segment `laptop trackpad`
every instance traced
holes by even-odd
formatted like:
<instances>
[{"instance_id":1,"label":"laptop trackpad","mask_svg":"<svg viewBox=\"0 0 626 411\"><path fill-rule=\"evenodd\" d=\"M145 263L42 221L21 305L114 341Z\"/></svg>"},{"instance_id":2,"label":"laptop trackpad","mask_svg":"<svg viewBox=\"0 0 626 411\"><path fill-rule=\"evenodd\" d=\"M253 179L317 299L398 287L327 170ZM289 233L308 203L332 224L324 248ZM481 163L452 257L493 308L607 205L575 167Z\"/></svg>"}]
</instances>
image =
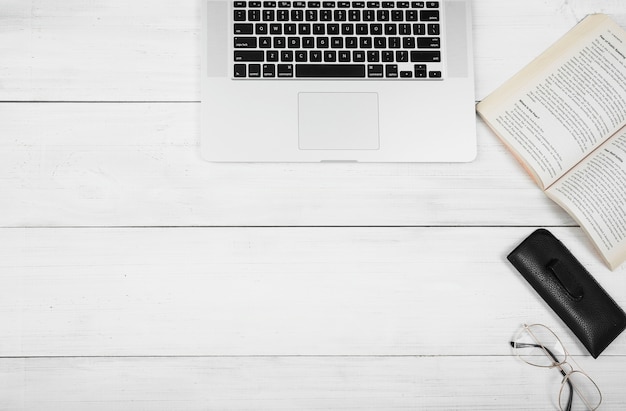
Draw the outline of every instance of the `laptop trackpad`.
<instances>
[{"instance_id":1,"label":"laptop trackpad","mask_svg":"<svg viewBox=\"0 0 626 411\"><path fill-rule=\"evenodd\" d=\"M378 93L299 93L298 97L299 105L299 148L305 150L366 150L374 150L379 149L379 132Z\"/></svg>"}]
</instances>

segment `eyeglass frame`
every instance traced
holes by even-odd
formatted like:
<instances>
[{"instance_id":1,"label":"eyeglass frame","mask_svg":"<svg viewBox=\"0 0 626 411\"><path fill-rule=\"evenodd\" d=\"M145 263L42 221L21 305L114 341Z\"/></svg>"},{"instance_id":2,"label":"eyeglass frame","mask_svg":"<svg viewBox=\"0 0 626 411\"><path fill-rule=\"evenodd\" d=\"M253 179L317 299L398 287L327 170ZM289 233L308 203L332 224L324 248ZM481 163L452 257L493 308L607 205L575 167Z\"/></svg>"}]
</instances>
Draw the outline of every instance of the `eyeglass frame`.
<instances>
[{"instance_id":1,"label":"eyeglass frame","mask_svg":"<svg viewBox=\"0 0 626 411\"><path fill-rule=\"evenodd\" d=\"M532 363L526 360L518 353L514 354L524 362L532 366L543 368L558 368L563 377L558 395L560 400L566 382L569 387L569 392L568 401L565 409L562 408L559 400L559 407L563 411L571 411L574 389L569 377L575 373L579 373L586 377L594 385L598 392L599 396L599 400L597 406L593 408L581 398L586 404L588 409L592 410L597 410L600 406L602 402L602 393L595 381L581 368L571 356L560 339L552 329L543 324L535 323L537 324L523 324L523 329L529 334L536 344L520 343L510 340L510 344L513 349L529 347L541 348L545 355L549 357L552 363L551 365L541 365ZM562 348L564 357L562 361L558 361L557 357L544 345L541 343L529 328L535 326L543 327L553 335ZM568 360L568 356L577 367L577 370ZM565 365L569 366L569 372L564 369ZM517 336L521 335L522 330L515 335ZM520 348L520 344L524 346Z\"/></svg>"}]
</instances>

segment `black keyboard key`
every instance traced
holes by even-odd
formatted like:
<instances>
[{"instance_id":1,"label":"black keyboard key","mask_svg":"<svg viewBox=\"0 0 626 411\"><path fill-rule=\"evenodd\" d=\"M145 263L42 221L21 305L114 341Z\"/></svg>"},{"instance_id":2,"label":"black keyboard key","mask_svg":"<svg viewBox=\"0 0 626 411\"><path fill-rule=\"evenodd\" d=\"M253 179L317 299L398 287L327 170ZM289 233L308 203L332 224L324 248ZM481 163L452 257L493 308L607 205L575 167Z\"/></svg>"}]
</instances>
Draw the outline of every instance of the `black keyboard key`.
<instances>
[{"instance_id":1,"label":"black keyboard key","mask_svg":"<svg viewBox=\"0 0 626 411\"><path fill-rule=\"evenodd\" d=\"M263 21L274 21L275 19L275 11L270 9L271 10L263 10Z\"/></svg>"},{"instance_id":2,"label":"black keyboard key","mask_svg":"<svg viewBox=\"0 0 626 411\"><path fill-rule=\"evenodd\" d=\"M281 61L284 62L292 62L293 60L293 51L289 50L284 50L286 51L281 51Z\"/></svg>"},{"instance_id":3,"label":"black keyboard key","mask_svg":"<svg viewBox=\"0 0 626 411\"><path fill-rule=\"evenodd\" d=\"M365 65L356 64L296 64L296 77L305 78L361 78L365 77Z\"/></svg>"},{"instance_id":4,"label":"black keyboard key","mask_svg":"<svg viewBox=\"0 0 626 411\"><path fill-rule=\"evenodd\" d=\"M278 77L293 77L293 64L278 64Z\"/></svg>"},{"instance_id":5,"label":"black keyboard key","mask_svg":"<svg viewBox=\"0 0 626 411\"><path fill-rule=\"evenodd\" d=\"M234 3L234 7L237 8L245 8L246 6L246 1L235 1Z\"/></svg>"},{"instance_id":6,"label":"black keyboard key","mask_svg":"<svg viewBox=\"0 0 626 411\"><path fill-rule=\"evenodd\" d=\"M296 63L297 62L307 62L308 57L308 53L305 51L296 51L295 56Z\"/></svg>"},{"instance_id":7,"label":"black keyboard key","mask_svg":"<svg viewBox=\"0 0 626 411\"><path fill-rule=\"evenodd\" d=\"M279 52L274 50L270 50L272 51L267 51L266 57L266 61L271 62L278 62L279 60Z\"/></svg>"},{"instance_id":8,"label":"black keyboard key","mask_svg":"<svg viewBox=\"0 0 626 411\"><path fill-rule=\"evenodd\" d=\"M335 8L336 4L336 2L334 1L324 1L323 3L323 7L326 8Z\"/></svg>"},{"instance_id":9,"label":"black keyboard key","mask_svg":"<svg viewBox=\"0 0 626 411\"><path fill-rule=\"evenodd\" d=\"M345 10L340 10L335 10L333 14L334 18L334 21L346 21L347 19L347 14Z\"/></svg>"},{"instance_id":10,"label":"black keyboard key","mask_svg":"<svg viewBox=\"0 0 626 411\"><path fill-rule=\"evenodd\" d=\"M289 37L287 40L287 47L290 48L300 48L300 37Z\"/></svg>"},{"instance_id":11,"label":"black keyboard key","mask_svg":"<svg viewBox=\"0 0 626 411\"><path fill-rule=\"evenodd\" d=\"M329 50L324 52L324 62L336 62L337 57L336 53L337 52L333 50Z\"/></svg>"},{"instance_id":12,"label":"black keyboard key","mask_svg":"<svg viewBox=\"0 0 626 411\"><path fill-rule=\"evenodd\" d=\"M331 40L331 48L338 49L339 49L343 48L343 44L344 42L342 37L332 37Z\"/></svg>"},{"instance_id":13,"label":"black keyboard key","mask_svg":"<svg viewBox=\"0 0 626 411\"><path fill-rule=\"evenodd\" d=\"M397 78L398 76L398 66L394 64L389 64L385 66L385 74L387 78Z\"/></svg>"},{"instance_id":14,"label":"black keyboard key","mask_svg":"<svg viewBox=\"0 0 626 411\"><path fill-rule=\"evenodd\" d=\"M309 23L300 23L298 26L298 34L303 35L310 35L311 33L311 24Z\"/></svg>"},{"instance_id":15,"label":"black keyboard key","mask_svg":"<svg viewBox=\"0 0 626 411\"><path fill-rule=\"evenodd\" d=\"M322 53L321 51L313 50L315 51L310 51L310 61L313 62L321 62L322 60Z\"/></svg>"},{"instance_id":16,"label":"black keyboard key","mask_svg":"<svg viewBox=\"0 0 626 411\"><path fill-rule=\"evenodd\" d=\"M416 23L414 24L413 25L413 34L416 35L425 35L425 24L421 23Z\"/></svg>"},{"instance_id":17,"label":"black keyboard key","mask_svg":"<svg viewBox=\"0 0 626 411\"><path fill-rule=\"evenodd\" d=\"M413 77L413 73L410 71L401 71L400 73L400 77L403 78L411 78Z\"/></svg>"},{"instance_id":18,"label":"black keyboard key","mask_svg":"<svg viewBox=\"0 0 626 411\"><path fill-rule=\"evenodd\" d=\"M234 77L238 78L245 77L246 77L246 65L244 64L235 64L234 67Z\"/></svg>"},{"instance_id":19,"label":"black keyboard key","mask_svg":"<svg viewBox=\"0 0 626 411\"><path fill-rule=\"evenodd\" d=\"M277 5L276 1L264 1L263 3L263 7L266 8L275 8Z\"/></svg>"},{"instance_id":20,"label":"black keyboard key","mask_svg":"<svg viewBox=\"0 0 626 411\"><path fill-rule=\"evenodd\" d=\"M390 19L390 15L389 10L378 10L377 13L377 20L380 21L389 21Z\"/></svg>"},{"instance_id":21,"label":"black keyboard key","mask_svg":"<svg viewBox=\"0 0 626 411\"><path fill-rule=\"evenodd\" d=\"M393 1L383 1L382 3L382 7L385 8L394 8L395 5Z\"/></svg>"},{"instance_id":22,"label":"black keyboard key","mask_svg":"<svg viewBox=\"0 0 626 411\"><path fill-rule=\"evenodd\" d=\"M318 11L316 10L307 10L305 14L305 20L308 21L318 21Z\"/></svg>"},{"instance_id":23,"label":"black keyboard key","mask_svg":"<svg viewBox=\"0 0 626 411\"><path fill-rule=\"evenodd\" d=\"M410 54L411 62L441 62L440 51L411 51Z\"/></svg>"},{"instance_id":24,"label":"black keyboard key","mask_svg":"<svg viewBox=\"0 0 626 411\"><path fill-rule=\"evenodd\" d=\"M351 49L357 48L358 46L358 38L356 37L346 37L345 40L345 47Z\"/></svg>"},{"instance_id":25,"label":"black keyboard key","mask_svg":"<svg viewBox=\"0 0 626 411\"><path fill-rule=\"evenodd\" d=\"M261 19L261 15L260 10L255 9L253 10L248 10L248 20L251 21L260 21ZM235 10L238 11L240 10Z\"/></svg>"},{"instance_id":26,"label":"black keyboard key","mask_svg":"<svg viewBox=\"0 0 626 411\"><path fill-rule=\"evenodd\" d=\"M248 77L252 78L256 78L261 77L261 65L259 64L250 64L248 68Z\"/></svg>"},{"instance_id":27,"label":"black keyboard key","mask_svg":"<svg viewBox=\"0 0 626 411\"><path fill-rule=\"evenodd\" d=\"M437 1L427 1L426 3L426 7L429 8L439 8L439 2Z\"/></svg>"},{"instance_id":28,"label":"black keyboard key","mask_svg":"<svg viewBox=\"0 0 626 411\"><path fill-rule=\"evenodd\" d=\"M287 8L291 7L291 1L279 1L278 3L278 7L281 8Z\"/></svg>"},{"instance_id":29,"label":"black keyboard key","mask_svg":"<svg viewBox=\"0 0 626 411\"><path fill-rule=\"evenodd\" d=\"M243 10L238 9L234 10L234 21L246 21L246 11L244 10Z\"/></svg>"},{"instance_id":30,"label":"black keyboard key","mask_svg":"<svg viewBox=\"0 0 626 411\"><path fill-rule=\"evenodd\" d=\"M350 62L350 52L348 51L339 51L338 56L338 60L341 62Z\"/></svg>"},{"instance_id":31,"label":"black keyboard key","mask_svg":"<svg viewBox=\"0 0 626 411\"><path fill-rule=\"evenodd\" d=\"M426 78L427 76L427 66L424 64L418 64L414 65L414 72L415 78Z\"/></svg>"},{"instance_id":32,"label":"black keyboard key","mask_svg":"<svg viewBox=\"0 0 626 411\"><path fill-rule=\"evenodd\" d=\"M237 48L257 48L257 38L255 37L235 37L234 40L234 47Z\"/></svg>"},{"instance_id":33,"label":"black keyboard key","mask_svg":"<svg viewBox=\"0 0 626 411\"><path fill-rule=\"evenodd\" d=\"M260 37L259 40L259 47L262 48L270 48L272 45L272 41L271 37Z\"/></svg>"},{"instance_id":34,"label":"black keyboard key","mask_svg":"<svg viewBox=\"0 0 626 411\"><path fill-rule=\"evenodd\" d=\"M268 25L265 23L257 23L255 26L255 34L259 35L263 35L268 34Z\"/></svg>"},{"instance_id":35,"label":"black keyboard key","mask_svg":"<svg viewBox=\"0 0 626 411\"><path fill-rule=\"evenodd\" d=\"M234 51L234 60L238 62L264 62L264 51Z\"/></svg>"},{"instance_id":36,"label":"black keyboard key","mask_svg":"<svg viewBox=\"0 0 626 411\"><path fill-rule=\"evenodd\" d=\"M440 35L440 25L438 24L428 24L428 35Z\"/></svg>"},{"instance_id":37,"label":"black keyboard key","mask_svg":"<svg viewBox=\"0 0 626 411\"><path fill-rule=\"evenodd\" d=\"M440 48L440 38L438 37L418 37L417 40L417 48L423 49L424 48Z\"/></svg>"},{"instance_id":38,"label":"black keyboard key","mask_svg":"<svg viewBox=\"0 0 626 411\"><path fill-rule=\"evenodd\" d=\"M380 2L378 1L368 1L367 4L367 8L379 8L380 6Z\"/></svg>"},{"instance_id":39,"label":"black keyboard key","mask_svg":"<svg viewBox=\"0 0 626 411\"><path fill-rule=\"evenodd\" d=\"M370 50L372 51L367 51L367 61L370 62L379 62L380 60L380 54L378 50Z\"/></svg>"},{"instance_id":40,"label":"black keyboard key","mask_svg":"<svg viewBox=\"0 0 626 411\"><path fill-rule=\"evenodd\" d=\"M274 48L285 48L286 46L286 38L284 37L274 37Z\"/></svg>"},{"instance_id":41,"label":"black keyboard key","mask_svg":"<svg viewBox=\"0 0 626 411\"><path fill-rule=\"evenodd\" d=\"M439 21L439 11L437 10L424 10L420 12L420 20L423 21Z\"/></svg>"},{"instance_id":42,"label":"black keyboard key","mask_svg":"<svg viewBox=\"0 0 626 411\"><path fill-rule=\"evenodd\" d=\"M329 48L329 38L327 37L317 37L317 48L322 49Z\"/></svg>"},{"instance_id":43,"label":"black keyboard key","mask_svg":"<svg viewBox=\"0 0 626 411\"><path fill-rule=\"evenodd\" d=\"M377 78L382 78L384 69L383 65L371 65L371 64L367 66L368 72L368 77Z\"/></svg>"},{"instance_id":44,"label":"black keyboard key","mask_svg":"<svg viewBox=\"0 0 626 411\"><path fill-rule=\"evenodd\" d=\"M441 78L442 76L442 75L441 71L429 71L429 78Z\"/></svg>"},{"instance_id":45,"label":"black keyboard key","mask_svg":"<svg viewBox=\"0 0 626 411\"><path fill-rule=\"evenodd\" d=\"M264 64L263 67L263 77L268 77L272 78L275 77L276 73L275 72L275 65L273 64Z\"/></svg>"},{"instance_id":46,"label":"black keyboard key","mask_svg":"<svg viewBox=\"0 0 626 411\"><path fill-rule=\"evenodd\" d=\"M253 34L254 30L254 28L253 24L247 24L237 23L239 24L234 24L234 34L243 34L241 35L249 34Z\"/></svg>"},{"instance_id":47,"label":"black keyboard key","mask_svg":"<svg viewBox=\"0 0 626 411\"><path fill-rule=\"evenodd\" d=\"M252 8L260 8L262 4L261 1L249 1L248 5Z\"/></svg>"},{"instance_id":48,"label":"black keyboard key","mask_svg":"<svg viewBox=\"0 0 626 411\"><path fill-rule=\"evenodd\" d=\"M353 51L353 61L356 62L365 62L366 59L365 52L361 50L357 50L359 51Z\"/></svg>"}]
</instances>

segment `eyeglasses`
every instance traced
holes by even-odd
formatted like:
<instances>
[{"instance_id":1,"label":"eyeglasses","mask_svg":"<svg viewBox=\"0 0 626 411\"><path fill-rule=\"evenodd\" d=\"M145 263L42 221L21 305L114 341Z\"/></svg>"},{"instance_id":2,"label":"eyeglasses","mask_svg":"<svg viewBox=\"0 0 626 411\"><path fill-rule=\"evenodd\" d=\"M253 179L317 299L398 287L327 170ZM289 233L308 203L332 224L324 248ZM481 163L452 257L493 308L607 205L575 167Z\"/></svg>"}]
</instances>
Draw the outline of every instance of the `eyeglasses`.
<instances>
[{"instance_id":1,"label":"eyeglasses","mask_svg":"<svg viewBox=\"0 0 626 411\"><path fill-rule=\"evenodd\" d=\"M585 410L597 410L602 400L601 392L595 383L570 357L570 361L577 365L577 370L567 361L568 354L560 340L552 330L541 324L524 325L511 343L515 354L523 361L534 366L548 368L557 368L563 376L558 398L560 411Z\"/></svg>"}]
</instances>

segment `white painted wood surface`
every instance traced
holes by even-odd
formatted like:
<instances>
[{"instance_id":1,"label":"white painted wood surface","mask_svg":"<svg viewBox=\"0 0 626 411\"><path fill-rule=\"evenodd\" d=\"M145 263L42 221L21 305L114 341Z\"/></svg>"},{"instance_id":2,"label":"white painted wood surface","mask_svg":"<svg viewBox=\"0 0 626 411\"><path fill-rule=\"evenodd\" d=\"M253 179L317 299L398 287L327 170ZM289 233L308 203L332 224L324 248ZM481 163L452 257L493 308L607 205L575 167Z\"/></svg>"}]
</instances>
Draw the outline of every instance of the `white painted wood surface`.
<instances>
[{"instance_id":1,"label":"white painted wood surface","mask_svg":"<svg viewBox=\"0 0 626 411\"><path fill-rule=\"evenodd\" d=\"M626 336L622 335L595 361L506 261L506 254L537 226L547 226L564 241L622 307L626 307L626 266L610 273L574 221L542 194L478 119L479 154L475 163L461 164L208 164L198 156L199 1L50 1L0 0L0 410L53 410L428 409L553 409L560 374L530 367L512 357L507 343L521 322L543 322L553 326L577 361L602 387L606 409L625 409ZM476 99L484 97L588 13L605 11L626 28L626 8L622 1L474 0Z\"/></svg>"}]
</instances>

